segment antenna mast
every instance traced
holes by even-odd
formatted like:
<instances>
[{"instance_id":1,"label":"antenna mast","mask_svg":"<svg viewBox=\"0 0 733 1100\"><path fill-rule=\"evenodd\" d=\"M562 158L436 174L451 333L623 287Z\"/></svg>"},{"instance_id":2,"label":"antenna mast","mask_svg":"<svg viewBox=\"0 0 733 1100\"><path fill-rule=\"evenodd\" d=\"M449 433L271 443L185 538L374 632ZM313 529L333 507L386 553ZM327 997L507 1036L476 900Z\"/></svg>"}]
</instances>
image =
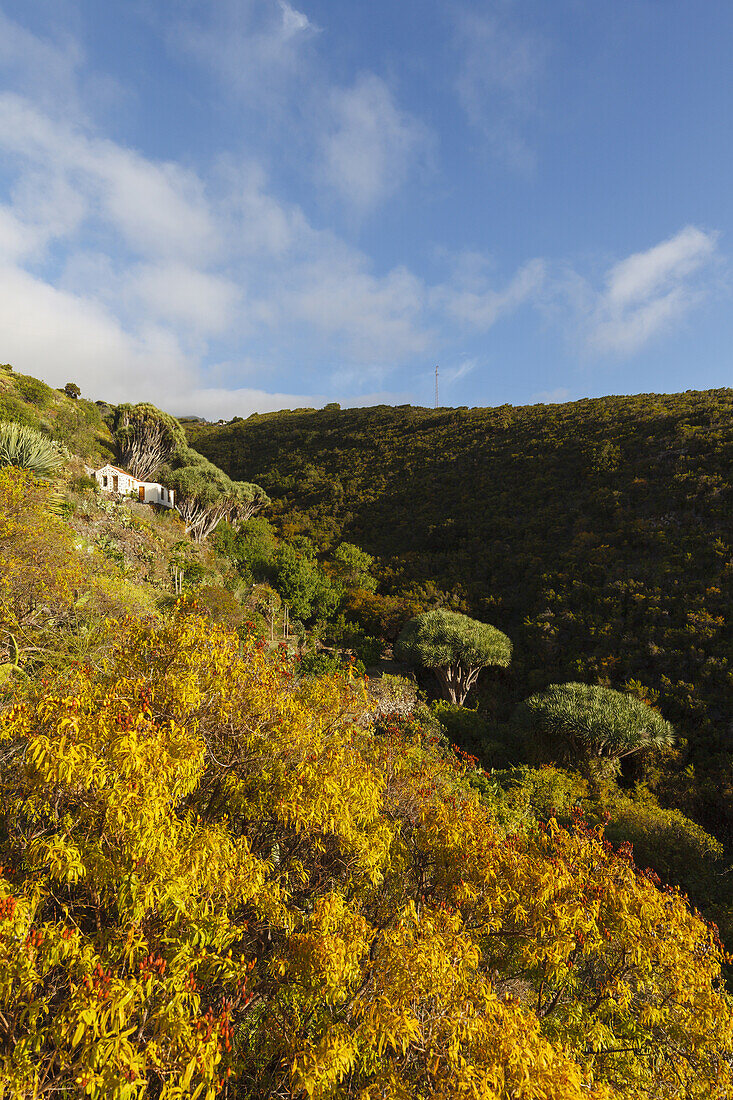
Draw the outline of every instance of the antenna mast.
<instances>
[{"instance_id":1,"label":"antenna mast","mask_svg":"<svg viewBox=\"0 0 733 1100\"><path fill-rule=\"evenodd\" d=\"M439 406L439 400L438 377L438 367L436 364L435 371L435 408L437 409Z\"/></svg>"}]
</instances>

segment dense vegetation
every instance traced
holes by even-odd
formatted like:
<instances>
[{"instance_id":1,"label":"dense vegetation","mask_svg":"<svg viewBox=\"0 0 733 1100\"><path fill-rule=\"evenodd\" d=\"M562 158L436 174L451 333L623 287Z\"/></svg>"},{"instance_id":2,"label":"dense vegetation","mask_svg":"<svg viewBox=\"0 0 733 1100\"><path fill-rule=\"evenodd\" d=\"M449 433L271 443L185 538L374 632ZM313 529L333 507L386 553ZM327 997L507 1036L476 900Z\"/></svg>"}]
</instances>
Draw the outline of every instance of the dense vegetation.
<instances>
[{"instance_id":1,"label":"dense vegetation","mask_svg":"<svg viewBox=\"0 0 733 1100\"><path fill-rule=\"evenodd\" d=\"M423 608L441 604L490 622L511 637L515 652L510 675L491 682L484 704L506 719L520 699L553 683L576 680L630 689L658 705L686 741L661 774L645 776L669 803L682 806L729 842L733 836L733 754L731 750L732 635L728 612L733 592L733 390L610 398L563 405L477 409L372 408L267 414L218 426L192 426L189 434L196 447L234 476L256 479L274 500L269 513L283 535L305 535L325 549L347 538L379 558L380 594L355 600L351 617L376 634L376 623L394 636L400 627L399 601L413 599Z\"/></svg>"},{"instance_id":2,"label":"dense vegetation","mask_svg":"<svg viewBox=\"0 0 733 1100\"><path fill-rule=\"evenodd\" d=\"M211 624L181 606L169 617L103 622L92 650L71 660L44 654L45 676L6 676L0 726L0 1082L0 1095L20 1099L55 1094L91 1098L286 1097L581 1099L726 1096L732 1086L733 1009L720 984L721 948L714 930L693 913L682 896L636 868L627 845L616 850L577 812L569 830L528 816L468 762L459 760L423 722L376 722L363 684L347 676L301 677L292 661L257 640ZM96 601L83 556L72 554L59 521L52 540L59 558L36 569L29 547L48 515L49 488L11 469L1 474L3 571L2 612L16 623L28 605L22 586L56 579L52 596L56 638L79 638L86 611L64 620L63 608L79 610L79 585ZM43 614L37 607L25 637L41 635ZM7 566L25 553L24 572Z\"/></svg>"},{"instance_id":3,"label":"dense vegetation","mask_svg":"<svg viewBox=\"0 0 733 1100\"><path fill-rule=\"evenodd\" d=\"M54 389L35 377L15 372L9 364L0 365L0 422L13 423L35 429L65 445L71 453L93 464L100 465L116 459L116 450L111 430L105 419L112 407L102 402L93 402L80 397L79 387L69 382L63 391Z\"/></svg>"},{"instance_id":4,"label":"dense vegetation","mask_svg":"<svg viewBox=\"0 0 733 1100\"><path fill-rule=\"evenodd\" d=\"M62 393L5 371L6 418L31 434L10 431L0 461L0 1100L49 1096L165 1100L193 1097L394 1100L722 1099L733 1094L733 1005L720 980L726 957L715 926L706 923L675 884L732 929L724 846L679 809L660 804L684 758L649 686L630 679L623 693L584 683L547 687L525 636L519 669L498 599L473 623L476 597L445 579L414 582L356 545L308 526L304 511L287 517L281 500L276 525L251 513L252 495L185 447L177 425L148 405L119 409L83 405L73 383ZM166 443L150 473L195 467L223 486L227 513L200 542L178 514L100 493L80 459L120 455L134 428L137 452ZM427 702L410 679L359 671L377 664L402 630L406 659L423 667L429 697L450 669L448 700ZM623 757L643 759L634 776L616 776ZM42 444L63 460L61 469L38 462ZM482 762L451 743L474 748ZM690 772L679 789L696 788Z\"/></svg>"}]
</instances>

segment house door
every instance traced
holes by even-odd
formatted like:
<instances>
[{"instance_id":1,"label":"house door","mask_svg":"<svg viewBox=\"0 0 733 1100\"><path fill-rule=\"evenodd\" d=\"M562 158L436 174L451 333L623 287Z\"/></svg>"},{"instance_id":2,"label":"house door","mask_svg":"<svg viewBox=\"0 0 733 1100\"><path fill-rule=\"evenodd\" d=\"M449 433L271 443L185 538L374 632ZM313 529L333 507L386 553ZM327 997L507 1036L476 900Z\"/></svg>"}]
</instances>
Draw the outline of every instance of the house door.
<instances>
[{"instance_id":1,"label":"house door","mask_svg":"<svg viewBox=\"0 0 733 1100\"><path fill-rule=\"evenodd\" d=\"M139 485L139 500L144 503L145 497L145 487L141 485L140 487Z\"/></svg>"},{"instance_id":2,"label":"house door","mask_svg":"<svg viewBox=\"0 0 733 1100\"><path fill-rule=\"evenodd\" d=\"M117 475L113 475L113 490L114 492L118 492L119 483L119 479Z\"/></svg>"}]
</instances>

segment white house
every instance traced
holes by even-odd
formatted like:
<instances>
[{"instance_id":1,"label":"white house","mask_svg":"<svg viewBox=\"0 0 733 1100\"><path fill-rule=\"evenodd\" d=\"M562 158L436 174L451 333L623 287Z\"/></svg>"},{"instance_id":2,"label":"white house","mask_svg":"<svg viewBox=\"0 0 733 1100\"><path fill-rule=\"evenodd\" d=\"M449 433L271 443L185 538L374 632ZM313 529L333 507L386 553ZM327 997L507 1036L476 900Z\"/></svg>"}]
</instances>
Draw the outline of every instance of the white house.
<instances>
[{"instance_id":1,"label":"white house","mask_svg":"<svg viewBox=\"0 0 733 1100\"><path fill-rule=\"evenodd\" d=\"M166 488L158 483L147 482L136 478L127 472L110 464L91 472L103 491L127 496L134 495L140 502L156 504L166 508L174 508L174 491Z\"/></svg>"}]
</instances>

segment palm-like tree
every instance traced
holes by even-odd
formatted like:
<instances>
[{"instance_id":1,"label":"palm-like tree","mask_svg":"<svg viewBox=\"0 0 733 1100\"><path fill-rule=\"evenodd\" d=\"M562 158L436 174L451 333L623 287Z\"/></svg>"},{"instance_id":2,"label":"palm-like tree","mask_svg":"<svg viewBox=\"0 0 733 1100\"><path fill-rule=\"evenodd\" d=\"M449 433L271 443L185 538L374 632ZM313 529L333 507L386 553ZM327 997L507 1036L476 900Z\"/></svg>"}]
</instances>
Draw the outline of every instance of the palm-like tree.
<instances>
[{"instance_id":1,"label":"palm-like tree","mask_svg":"<svg viewBox=\"0 0 733 1100\"><path fill-rule=\"evenodd\" d=\"M579 683L566 683L549 687L521 703L513 715L512 723L531 761L536 764L551 761L577 768L588 778L591 788L596 792L599 779L609 777L618 771L621 758L645 749L659 749L671 746L676 738L673 727L658 711L635 697L609 688Z\"/></svg>"}]
</instances>

